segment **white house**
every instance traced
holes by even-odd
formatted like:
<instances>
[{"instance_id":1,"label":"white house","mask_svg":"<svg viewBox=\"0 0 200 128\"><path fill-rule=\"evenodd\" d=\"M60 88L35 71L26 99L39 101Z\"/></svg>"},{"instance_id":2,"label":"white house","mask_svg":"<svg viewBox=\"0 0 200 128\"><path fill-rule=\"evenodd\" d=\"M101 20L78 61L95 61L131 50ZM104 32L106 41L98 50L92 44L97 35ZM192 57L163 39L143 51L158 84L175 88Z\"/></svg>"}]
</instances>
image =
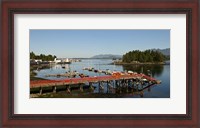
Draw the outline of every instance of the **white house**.
<instances>
[{"instance_id":1,"label":"white house","mask_svg":"<svg viewBox=\"0 0 200 128\"><path fill-rule=\"evenodd\" d=\"M43 59L35 59L34 61L38 63L43 61L41 60Z\"/></svg>"},{"instance_id":2,"label":"white house","mask_svg":"<svg viewBox=\"0 0 200 128\"><path fill-rule=\"evenodd\" d=\"M67 58L55 58L54 61L55 63L66 64L70 64L71 63L69 59Z\"/></svg>"},{"instance_id":3,"label":"white house","mask_svg":"<svg viewBox=\"0 0 200 128\"><path fill-rule=\"evenodd\" d=\"M59 59L55 58L54 61L56 63L60 63L61 61L61 59Z\"/></svg>"}]
</instances>

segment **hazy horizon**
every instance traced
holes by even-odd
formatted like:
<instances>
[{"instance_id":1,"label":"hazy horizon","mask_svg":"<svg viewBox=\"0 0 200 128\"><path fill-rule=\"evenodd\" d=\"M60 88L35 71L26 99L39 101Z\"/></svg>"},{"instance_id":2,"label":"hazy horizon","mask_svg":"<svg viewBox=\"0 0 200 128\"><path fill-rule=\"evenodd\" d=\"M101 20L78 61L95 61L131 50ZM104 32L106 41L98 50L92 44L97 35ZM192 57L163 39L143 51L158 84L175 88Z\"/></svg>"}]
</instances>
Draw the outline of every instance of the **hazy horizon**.
<instances>
[{"instance_id":1,"label":"hazy horizon","mask_svg":"<svg viewBox=\"0 0 200 128\"><path fill-rule=\"evenodd\" d=\"M96 55L104 54L121 55L133 50L139 50L143 51L149 49L163 49L170 48L170 30L30 30L30 52L33 52L38 55L43 54L49 55L47 54L55 55L59 58L90 58Z\"/></svg>"}]
</instances>

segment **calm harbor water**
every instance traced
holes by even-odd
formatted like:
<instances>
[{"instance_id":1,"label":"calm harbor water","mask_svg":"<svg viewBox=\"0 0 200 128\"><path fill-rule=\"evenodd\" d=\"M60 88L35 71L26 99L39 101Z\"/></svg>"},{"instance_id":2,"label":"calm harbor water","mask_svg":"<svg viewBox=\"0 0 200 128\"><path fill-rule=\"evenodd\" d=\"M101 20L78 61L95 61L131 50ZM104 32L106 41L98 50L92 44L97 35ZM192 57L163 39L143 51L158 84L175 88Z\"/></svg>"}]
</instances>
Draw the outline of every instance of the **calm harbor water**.
<instances>
[{"instance_id":1,"label":"calm harbor water","mask_svg":"<svg viewBox=\"0 0 200 128\"><path fill-rule=\"evenodd\" d=\"M46 77L47 74L60 74L65 73L71 71L75 71L91 76L102 76L106 74L101 73L97 73L86 70L83 70L84 67L92 67L98 70L104 70L108 69L112 71L116 70L117 71L128 71L130 70L138 73L142 73L146 74L151 73L152 77L153 77L163 82L160 84L153 85L140 92L118 94L114 92L109 92L106 87L106 85L104 85L105 88L101 93L98 87L98 84L93 84L95 87L94 91L90 92L84 91L83 95L76 94L76 90L74 93L75 97L90 97L91 94L91 97L110 97L137 98L143 97L144 98L170 98L170 65L115 65L111 64L113 60L109 59L82 59L81 62L74 62L70 64L60 65L53 65L47 68L40 69L36 69L35 72L37 73L36 77L39 77L47 79L56 79L54 80L66 79L66 77ZM62 97L66 97L70 94L64 94L67 92L62 91L57 94L56 94L59 98L59 93ZM72 94L73 96L73 92L72 90Z\"/></svg>"}]
</instances>

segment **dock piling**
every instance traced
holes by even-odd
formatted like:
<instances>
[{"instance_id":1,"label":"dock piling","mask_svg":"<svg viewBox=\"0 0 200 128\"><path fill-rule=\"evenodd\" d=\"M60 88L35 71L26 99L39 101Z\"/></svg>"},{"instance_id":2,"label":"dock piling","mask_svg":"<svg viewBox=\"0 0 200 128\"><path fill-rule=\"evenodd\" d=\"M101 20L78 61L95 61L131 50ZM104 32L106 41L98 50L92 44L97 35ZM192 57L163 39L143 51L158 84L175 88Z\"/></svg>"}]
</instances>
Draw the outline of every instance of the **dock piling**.
<instances>
[{"instance_id":1,"label":"dock piling","mask_svg":"<svg viewBox=\"0 0 200 128\"><path fill-rule=\"evenodd\" d=\"M78 84L78 89L80 89L80 91L83 91L83 84L88 83L89 83L89 88L92 90L94 90L93 82L94 83L98 82L97 88L101 91L105 89L106 87L108 91L110 89L115 89L115 90L117 93L138 91L139 89L139 91L147 87L148 86L152 86L150 85L155 84L161 83L161 81L159 81L154 78L147 76L143 74L135 74L131 75L127 75L113 76L114 75L106 76L89 77L77 78L68 78L64 80L48 80L30 81L30 87L31 89L35 88L39 88L39 92L40 94L44 93L44 88L42 87L52 87L53 85L53 90L52 90L55 94L58 90L58 87L61 86L66 85L66 91L69 93L71 93L72 89L71 90L70 86L75 86L76 89Z\"/></svg>"},{"instance_id":2,"label":"dock piling","mask_svg":"<svg viewBox=\"0 0 200 128\"><path fill-rule=\"evenodd\" d=\"M41 86L40 89L39 94L42 95L43 91Z\"/></svg>"},{"instance_id":3,"label":"dock piling","mask_svg":"<svg viewBox=\"0 0 200 128\"><path fill-rule=\"evenodd\" d=\"M53 86L53 93L56 93L56 86Z\"/></svg>"},{"instance_id":4,"label":"dock piling","mask_svg":"<svg viewBox=\"0 0 200 128\"><path fill-rule=\"evenodd\" d=\"M66 85L67 90L66 88L67 93L71 93L70 86L71 85Z\"/></svg>"},{"instance_id":5,"label":"dock piling","mask_svg":"<svg viewBox=\"0 0 200 128\"><path fill-rule=\"evenodd\" d=\"M94 86L93 88L91 81L89 84L91 90L93 91L94 90Z\"/></svg>"},{"instance_id":6,"label":"dock piling","mask_svg":"<svg viewBox=\"0 0 200 128\"><path fill-rule=\"evenodd\" d=\"M80 84L80 91L83 92L83 86L84 85Z\"/></svg>"}]
</instances>

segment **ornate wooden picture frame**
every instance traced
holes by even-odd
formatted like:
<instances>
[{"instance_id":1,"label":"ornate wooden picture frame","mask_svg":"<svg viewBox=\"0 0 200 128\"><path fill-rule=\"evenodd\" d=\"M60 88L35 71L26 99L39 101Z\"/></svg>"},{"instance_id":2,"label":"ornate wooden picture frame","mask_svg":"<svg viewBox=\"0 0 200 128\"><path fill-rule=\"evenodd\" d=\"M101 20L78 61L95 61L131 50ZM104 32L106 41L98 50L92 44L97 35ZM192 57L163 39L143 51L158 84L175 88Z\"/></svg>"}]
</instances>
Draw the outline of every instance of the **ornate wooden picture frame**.
<instances>
[{"instance_id":1,"label":"ornate wooden picture frame","mask_svg":"<svg viewBox=\"0 0 200 128\"><path fill-rule=\"evenodd\" d=\"M199 92L199 80L198 82L199 74L199 38L198 40L199 30L198 26L199 24L199 0L176 0L172 1L162 0L150 0L152 1L145 0L139 1L135 0L125 1L119 0L115 2L111 1L103 1L97 0L93 1L87 0L68 0L64 1L60 0L55 1L47 0L38 1L30 0L25 1L21 0L6 0L2 2L2 31L1 35L2 39L1 48L1 105L2 127L12 127L29 126L36 127L47 126L60 127L64 126L69 127L87 127L91 126L108 127L116 126L127 127L164 127L162 126L171 127L179 126L182 127L199 127ZM186 72L186 114L15 114L14 111L14 54L14 14L186 14L186 58L187 62L186 63L187 67ZM181 46L181 42L179 42Z\"/></svg>"}]
</instances>

